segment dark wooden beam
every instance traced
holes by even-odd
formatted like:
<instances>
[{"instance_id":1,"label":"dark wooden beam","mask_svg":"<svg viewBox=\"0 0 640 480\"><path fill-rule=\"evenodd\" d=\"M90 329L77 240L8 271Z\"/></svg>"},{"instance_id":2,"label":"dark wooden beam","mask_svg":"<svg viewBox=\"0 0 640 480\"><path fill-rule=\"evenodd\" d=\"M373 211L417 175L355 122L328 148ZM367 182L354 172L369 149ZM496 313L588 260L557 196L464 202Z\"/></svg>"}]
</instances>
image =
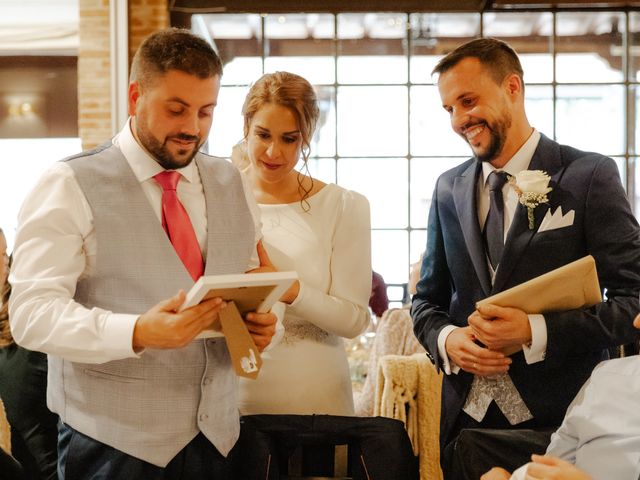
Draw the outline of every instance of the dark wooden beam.
<instances>
[{"instance_id":1,"label":"dark wooden beam","mask_svg":"<svg viewBox=\"0 0 640 480\"><path fill-rule=\"evenodd\" d=\"M356 12L434 12L439 11L458 12L483 11L488 0L395 0L391 2L387 0L306 0L302 3L298 0L236 0L232 1L216 0L174 0L169 2L169 10L193 13L289 13L302 12L325 13Z\"/></svg>"},{"instance_id":2,"label":"dark wooden beam","mask_svg":"<svg viewBox=\"0 0 640 480\"><path fill-rule=\"evenodd\" d=\"M191 29L191 21L192 13L189 13L181 11L174 11L169 11L170 17L170 23L172 27Z\"/></svg>"},{"instance_id":3,"label":"dark wooden beam","mask_svg":"<svg viewBox=\"0 0 640 480\"><path fill-rule=\"evenodd\" d=\"M269 39L268 49L271 56L307 56L332 55L336 46L338 55L407 55L407 39L377 39L364 38L355 40L307 39ZM615 68L621 68L620 57L611 55L611 46L622 45L622 33L608 33L604 34L595 34L557 37L556 53L574 53L597 52ZM259 56L262 48L260 39L231 39L227 40L218 38L214 40L225 63L236 57L249 56ZM463 43L476 37L435 37L429 45L413 45L412 55L441 55L447 53ZM527 36L525 37L499 37L511 44L518 53L550 53L550 36ZM640 45L640 34L634 34L632 45Z\"/></svg>"},{"instance_id":4,"label":"dark wooden beam","mask_svg":"<svg viewBox=\"0 0 640 480\"><path fill-rule=\"evenodd\" d=\"M288 13L303 12L326 13L361 12L478 12L496 10L508 10L512 11L537 9L544 10L576 10L629 9L640 8L640 1L618 0L601 1L575 0L552 1L546 0L522 0L518 1L506 0L396 0L392 2L385 0L309 0L302 2L294 0L172 0L168 3L170 11L193 13Z\"/></svg>"},{"instance_id":5,"label":"dark wooden beam","mask_svg":"<svg viewBox=\"0 0 640 480\"><path fill-rule=\"evenodd\" d=\"M624 0L617 1L613 0L608 1L570 0L555 1L533 0L522 0L518 1L504 0L494 0L489 2L489 8L495 8L502 9L506 8L513 9L529 8L533 7L543 9L562 9L564 8L573 9L579 8L586 9L625 8L636 7L640 6L640 2Z\"/></svg>"},{"instance_id":6,"label":"dark wooden beam","mask_svg":"<svg viewBox=\"0 0 640 480\"><path fill-rule=\"evenodd\" d=\"M11 55L13 56L0 56L0 68L45 68L68 67L77 67L77 56L28 56L30 55L17 56Z\"/></svg>"}]
</instances>

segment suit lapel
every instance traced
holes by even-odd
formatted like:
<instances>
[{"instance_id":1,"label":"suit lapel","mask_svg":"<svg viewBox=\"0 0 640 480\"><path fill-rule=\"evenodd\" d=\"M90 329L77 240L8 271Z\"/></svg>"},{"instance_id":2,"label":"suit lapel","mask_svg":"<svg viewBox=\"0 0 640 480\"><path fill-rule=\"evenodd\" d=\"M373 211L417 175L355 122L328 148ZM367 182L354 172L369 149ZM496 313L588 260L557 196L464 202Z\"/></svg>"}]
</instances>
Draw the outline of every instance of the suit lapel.
<instances>
[{"instance_id":1,"label":"suit lapel","mask_svg":"<svg viewBox=\"0 0 640 480\"><path fill-rule=\"evenodd\" d=\"M454 179L454 185L453 196L458 217L466 245L480 283L485 294L488 295L491 290L490 276L477 214L476 193L477 179L482 166L474 160L469 166L460 176Z\"/></svg>"},{"instance_id":2,"label":"suit lapel","mask_svg":"<svg viewBox=\"0 0 640 480\"><path fill-rule=\"evenodd\" d=\"M555 189L564 171L559 145L542 134L529 166L528 170L542 170L551 176L549 186L554 189L548 194L549 202L538 206L534 210L534 229L529 229L527 208L518 203L512 224L508 233L503 254L494 282L492 292L502 291L508 279L539 227L546 213L554 202Z\"/></svg>"}]
</instances>

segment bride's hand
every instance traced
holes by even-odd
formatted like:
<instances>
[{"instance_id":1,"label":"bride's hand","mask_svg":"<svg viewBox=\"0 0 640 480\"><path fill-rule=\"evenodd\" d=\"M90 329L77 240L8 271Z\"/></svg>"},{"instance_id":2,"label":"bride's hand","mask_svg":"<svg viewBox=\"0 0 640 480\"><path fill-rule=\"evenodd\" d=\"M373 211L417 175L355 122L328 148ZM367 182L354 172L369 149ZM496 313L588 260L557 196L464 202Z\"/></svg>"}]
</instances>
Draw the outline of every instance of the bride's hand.
<instances>
[{"instance_id":1,"label":"bride's hand","mask_svg":"<svg viewBox=\"0 0 640 480\"><path fill-rule=\"evenodd\" d=\"M261 239L256 246L260 264L260 266L248 271L247 273L274 272L279 271L274 267L262 243Z\"/></svg>"},{"instance_id":2,"label":"bride's hand","mask_svg":"<svg viewBox=\"0 0 640 480\"><path fill-rule=\"evenodd\" d=\"M247 272L248 273L270 272L274 272L278 271L273 264L270 259L267 252L262 243L261 239L257 245L257 251L260 263L260 266ZM290 305L298 296L300 288L300 284L298 280L295 280L290 287L282 296L279 300Z\"/></svg>"}]
</instances>

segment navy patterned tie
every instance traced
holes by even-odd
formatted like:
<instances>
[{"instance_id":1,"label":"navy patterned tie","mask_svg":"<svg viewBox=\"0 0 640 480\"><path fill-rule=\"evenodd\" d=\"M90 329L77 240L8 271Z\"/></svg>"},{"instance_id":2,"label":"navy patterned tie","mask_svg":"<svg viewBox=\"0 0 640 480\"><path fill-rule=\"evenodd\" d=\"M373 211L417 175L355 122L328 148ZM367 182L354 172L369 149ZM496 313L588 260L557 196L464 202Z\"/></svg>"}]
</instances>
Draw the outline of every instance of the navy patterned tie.
<instances>
[{"instance_id":1,"label":"navy patterned tie","mask_svg":"<svg viewBox=\"0 0 640 480\"><path fill-rule=\"evenodd\" d=\"M487 376L475 376L463 408L466 413L479 422L483 420L492 401L494 401L512 426L534 418L519 393L508 373L502 373L497 375ZM501 258L504 247L504 205L502 189L509 176L505 171L493 171L487 179L490 190L490 206L483 233L486 251L495 273Z\"/></svg>"},{"instance_id":2,"label":"navy patterned tie","mask_svg":"<svg viewBox=\"0 0 640 480\"><path fill-rule=\"evenodd\" d=\"M503 171L494 171L489 174L487 181L490 189L490 206L484 228L483 235L486 251L494 271L496 270L501 259L504 247L504 203L502 189L508 179L508 174Z\"/></svg>"}]
</instances>

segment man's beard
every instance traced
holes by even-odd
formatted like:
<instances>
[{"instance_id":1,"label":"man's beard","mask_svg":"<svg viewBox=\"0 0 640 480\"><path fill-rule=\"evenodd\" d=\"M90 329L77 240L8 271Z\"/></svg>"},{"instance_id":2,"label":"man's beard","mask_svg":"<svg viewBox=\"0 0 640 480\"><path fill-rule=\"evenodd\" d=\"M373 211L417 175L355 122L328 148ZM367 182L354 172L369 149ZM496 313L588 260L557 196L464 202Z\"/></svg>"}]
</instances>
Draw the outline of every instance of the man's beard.
<instances>
[{"instance_id":1,"label":"man's beard","mask_svg":"<svg viewBox=\"0 0 640 480\"><path fill-rule=\"evenodd\" d=\"M485 126L489 131L491 139L489 145L484 153L473 151L477 161L482 162L490 162L496 158L501 153L505 143L506 142L507 132L511 125L511 116L506 112L501 119L497 120L490 125L485 121Z\"/></svg>"},{"instance_id":2,"label":"man's beard","mask_svg":"<svg viewBox=\"0 0 640 480\"><path fill-rule=\"evenodd\" d=\"M144 147L164 169L169 170L182 168L189 165L198 152L201 145L200 137L183 134L179 134L166 137L164 143L159 142L150 132L138 126L137 131L138 138ZM171 153L167 147L167 142L173 138L185 141L191 141L195 142L192 150L188 157L180 159L176 159ZM182 149L178 152L186 154L187 149Z\"/></svg>"}]
</instances>

